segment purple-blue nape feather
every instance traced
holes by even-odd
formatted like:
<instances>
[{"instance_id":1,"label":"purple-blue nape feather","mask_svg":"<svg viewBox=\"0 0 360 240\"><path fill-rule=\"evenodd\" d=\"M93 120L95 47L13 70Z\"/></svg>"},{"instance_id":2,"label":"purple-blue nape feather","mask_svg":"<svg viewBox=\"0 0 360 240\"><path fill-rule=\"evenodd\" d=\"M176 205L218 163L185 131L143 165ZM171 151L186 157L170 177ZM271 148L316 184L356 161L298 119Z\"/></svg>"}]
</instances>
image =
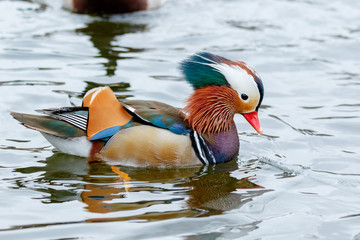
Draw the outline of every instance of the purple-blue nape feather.
<instances>
[{"instance_id":1,"label":"purple-blue nape feather","mask_svg":"<svg viewBox=\"0 0 360 240\"><path fill-rule=\"evenodd\" d=\"M218 64L229 62L231 60L209 53L205 52L201 52L191 56L180 64L180 69L184 75L187 81L196 89L207 86L225 86L223 85L230 86L224 75L219 72L214 66Z\"/></svg>"}]
</instances>

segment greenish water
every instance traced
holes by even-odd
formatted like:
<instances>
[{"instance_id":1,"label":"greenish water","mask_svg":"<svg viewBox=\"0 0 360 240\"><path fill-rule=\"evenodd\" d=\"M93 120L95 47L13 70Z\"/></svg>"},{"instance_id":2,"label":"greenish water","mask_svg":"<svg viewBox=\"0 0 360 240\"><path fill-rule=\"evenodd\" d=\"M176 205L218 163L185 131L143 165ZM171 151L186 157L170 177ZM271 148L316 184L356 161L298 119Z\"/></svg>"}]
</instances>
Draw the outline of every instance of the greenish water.
<instances>
[{"instance_id":1,"label":"greenish water","mask_svg":"<svg viewBox=\"0 0 360 240\"><path fill-rule=\"evenodd\" d=\"M106 17L73 14L62 9L60 1L14 1L2 0L0 4L0 160L0 239L273 239L360 239L360 45L360 4L356 1L306 1L170 0L159 10ZM110 86L119 98L159 100L181 108L192 90L180 75L177 66L181 60L197 51L209 51L229 58L242 60L253 66L264 80L265 96L259 115L265 135L259 136L239 115L236 119L241 144L238 159L228 163L215 166L172 169L139 168L109 165L100 163L89 165L86 159L56 152L39 133L24 128L11 118L9 111L32 113L34 109L79 105L86 91L97 86Z\"/></svg>"}]
</instances>

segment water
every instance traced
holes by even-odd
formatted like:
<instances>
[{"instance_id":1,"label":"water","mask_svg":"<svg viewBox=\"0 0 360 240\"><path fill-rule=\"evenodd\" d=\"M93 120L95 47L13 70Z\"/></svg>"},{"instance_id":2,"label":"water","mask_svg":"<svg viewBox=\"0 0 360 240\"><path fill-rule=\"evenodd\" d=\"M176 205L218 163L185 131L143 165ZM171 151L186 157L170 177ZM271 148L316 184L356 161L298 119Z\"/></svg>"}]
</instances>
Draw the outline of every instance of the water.
<instances>
[{"instance_id":1,"label":"water","mask_svg":"<svg viewBox=\"0 0 360 240\"><path fill-rule=\"evenodd\" d=\"M39 2L2 0L0 4L0 135L0 239L268 239L360 239L360 96L360 2L347 0L339 1L312 0L302 1L171 0L159 10L107 17L102 17L72 14L62 9L60 0ZM23 127L10 117L9 111L33 113L33 109L79 105L85 92L93 87L107 85L112 87L119 98L159 100L178 107L182 106L192 90L179 74L177 64L187 56L199 51L208 51L233 59L243 59L261 75L265 88L265 97L259 114L265 135L259 136L240 116L236 118L241 145L238 160L216 166L175 169L136 168L98 164L88 165L86 159L58 153L36 132Z\"/></svg>"}]
</instances>

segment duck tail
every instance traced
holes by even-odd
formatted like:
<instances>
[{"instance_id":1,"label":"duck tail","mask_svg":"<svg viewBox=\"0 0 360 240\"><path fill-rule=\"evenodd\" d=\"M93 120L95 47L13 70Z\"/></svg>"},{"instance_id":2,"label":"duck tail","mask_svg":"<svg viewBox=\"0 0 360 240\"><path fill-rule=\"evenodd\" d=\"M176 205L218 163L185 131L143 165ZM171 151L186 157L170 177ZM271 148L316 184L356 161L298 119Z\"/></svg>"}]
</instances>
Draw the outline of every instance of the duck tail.
<instances>
[{"instance_id":1,"label":"duck tail","mask_svg":"<svg viewBox=\"0 0 360 240\"><path fill-rule=\"evenodd\" d=\"M34 115L14 112L10 112L14 119L18 120L21 124L28 128L44 133L63 138L71 138L85 136L85 132L79 128L76 127L66 122L52 118L48 116Z\"/></svg>"}]
</instances>

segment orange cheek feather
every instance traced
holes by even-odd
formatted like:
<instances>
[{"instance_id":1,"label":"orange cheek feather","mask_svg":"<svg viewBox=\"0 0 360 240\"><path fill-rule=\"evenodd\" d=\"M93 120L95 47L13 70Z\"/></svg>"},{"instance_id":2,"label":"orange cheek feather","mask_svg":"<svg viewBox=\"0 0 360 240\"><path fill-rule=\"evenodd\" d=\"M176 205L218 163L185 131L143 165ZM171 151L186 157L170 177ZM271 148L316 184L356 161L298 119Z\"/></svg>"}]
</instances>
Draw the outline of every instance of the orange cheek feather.
<instances>
[{"instance_id":1,"label":"orange cheek feather","mask_svg":"<svg viewBox=\"0 0 360 240\"><path fill-rule=\"evenodd\" d=\"M241 104L237 92L228 86L208 86L196 90L193 94L187 101L187 106L182 110L186 113L185 118L196 131L200 133L207 133L207 134L229 130L235 113L239 105Z\"/></svg>"}]
</instances>

